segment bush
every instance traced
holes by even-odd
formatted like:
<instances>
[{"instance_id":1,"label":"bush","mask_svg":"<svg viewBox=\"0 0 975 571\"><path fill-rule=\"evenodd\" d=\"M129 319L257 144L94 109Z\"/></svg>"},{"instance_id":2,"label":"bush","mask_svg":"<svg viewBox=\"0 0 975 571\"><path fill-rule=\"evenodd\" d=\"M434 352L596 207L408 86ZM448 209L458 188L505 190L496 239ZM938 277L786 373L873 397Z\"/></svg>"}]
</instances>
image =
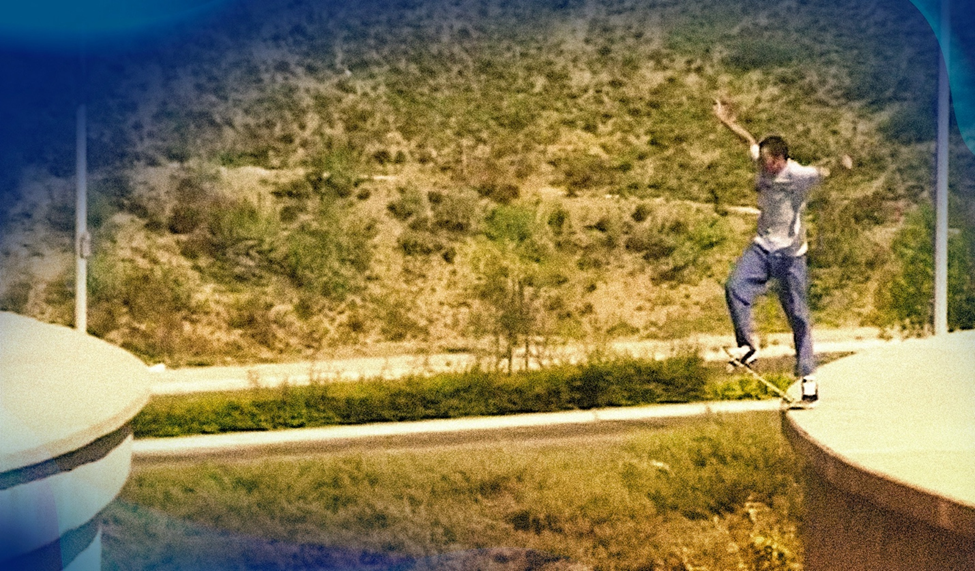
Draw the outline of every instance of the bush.
<instances>
[{"instance_id":1,"label":"bush","mask_svg":"<svg viewBox=\"0 0 975 571\"><path fill-rule=\"evenodd\" d=\"M436 236L428 232L420 230L407 229L400 236L397 241L399 247L406 256L427 256L431 254L443 252L446 248L445 244Z\"/></svg>"},{"instance_id":2,"label":"bush","mask_svg":"<svg viewBox=\"0 0 975 571\"><path fill-rule=\"evenodd\" d=\"M890 139L901 144L914 144L932 141L935 136L935 115L928 109L913 105L905 105L894 112L881 126L880 132Z\"/></svg>"},{"instance_id":3,"label":"bush","mask_svg":"<svg viewBox=\"0 0 975 571\"><path fill-rule=\"evenodd\" d=\"M646 361L634 359L613 359L606 362L597 361L580 368L577 373L569 377L569 386L572 404L582 409L612 406L621 406L659 402L686 402L700 398L707 381L702 359L694 354L661 361Z\"/></svg>"},{"instance_id":4,"label":"bush","mask_svg":"<svg viewBox=\"0 0 975 571\"><path fill-rule=\"evenodd\" d=\"M0 295L0 311L4 311L23 314L27 308L33 286L29 277L25 277L11 283L4 289Z\"/></svg>"},{"instance_id":5,"label":"bush","mask_svg":"<svg viewBox=\"0 0 975 571\"><path fill-rule=\"evenodd\" d=\"M888 326L901 326L912 332L920 332L930 327L933 321L934 259L933 245L934 211L926 205L911 215L892 243L892 255L895 261L895 267L885 282L885 287L879 288L877 293L879 318L882 324ZM975 328L975 231L967 227L960 233L949 236L948 259L948 326L952 329L966 329Z\"/></svg>"},{"instance_id":6,"label":"bush","mask_svg":"<svg viewBox=\"0 0 975 571\"><path fill-rule=\"evenodd\" d=\"M718 216L687 208L670 208L647 213L645 221L635 227L625 240L625 247L629 250L642 254L645 261L655 265L657 278L666 281L686 281L695 279L711 269L713 259L711 252L725 242L730 232L727 221Z\"/></svg>"},{"instance_id":7,"label":"bush","mask_svg":"<svg viewBox=\"0 0 975 571\"><path fill-rule=\"evenodd\" d=\"M353 195L356 188L364 181L359 174L360 162L359 153L350 147L339 145L321 152L312 159L310 172L307 176L307 181L315 193L324 198L347 198Z\"/></svg>"},{"instance_id":8,"label":"bush","mask_svg":"<svg viewBox=\"0 0 975 571\"><path fill-rule=\"evenodd\" d=\"M399 197L387 205L387 209L397 220L404 221L412 217L426 212L427 208L426 202L422 193L414 187L410 187L399 188Z\"/></svg>"},{"instance_id":9,"label":"bush","mask_svg":"<svg viewBox=\"0 0 975 571\"><path fill-rule=\"evenodd\" d=\"M428 377L414 376L395 381L368 380L357 383L331 383L252 390L245 392L154 398L132 422L137 437L156 437L203 433L277 429L290 427L414 420L625 406L665 402L686 402L702 398L710 376L699 355L685 355L661 361L626 358L603 358L581 365L567 365L511 374L477 369Z\"/></svg>"},{"instance_id":10,"label":"bush","mask_svg":"<svg viewBox=\"0 0 975 571\"><path fill-rule=\"evenodd\" d=\"M182 268L158 264L149 268L111 259L109 253L100 253L93 257L90 277L88 324L92 334L103 337L122 327L127 333L119 344L128 350L151 361L157 361L175 354L187 354L196 355L208 348L205 344L193 343L186 335L183 325L199 308L193 294L196 289L195 276Z\"/></svg>"},{"instance_id":11,"label":"bush","mask_svg":"<svg viewBox=\"0 0 975 571\"><path fill-rule=\"evenodd\" d=\"M375 234L375 228L368 224L361 227L343 226L339 220L331 220L332 224L304 225L288 234L283 248L275 254L285 273L298 288L331 299L341 301L348 295L359 290L364 282L364 273L368 270L372 256L369 242Z\"/></svg>"},{"instance_id":12,"label":"bush","mask_svg":"<svg viewBox=\"0 0 975 571\"><path fill-rule=\"evenodd\" d=\"M306 177L302 177L280 184L270 192L272 195L278 198L305 199L312 197L312 185L310 180Z\"/></svg>"},{"instance_id":13,"label":"bush","mask_svg":"<svg viewBox=\"0 0 975 571\"><path fill-rule=\"evenodd\" d=\"M792 65L801 55L802 46L784 38L757 38L751 34L746 34L729 43L726 61L732 67L742 71L761 70Z\"/></svg>"},{"instance_id":14,"label":"bush","mask_svg":"<svg viewBox=\"0 0 975 571\"><path fill-rule=\"evenodd\" d=\"M210 207L223 198L216 189L217 176L214 171L206 169L187 169L182 170L178 173L171 195L172 207L168 215L167 224L170 231L175 234L189 234L195 231L206 223Z\"/></svg>"},{"instance_id":15,"label":"bush","mask_svg":"<svg viewBox=\"0 0 975 571\"><path fill-rule=\"evenodd\" d=\"M634 222L638 223L642 222L648 218L651 214L653 210L652 206L645 202L640 202L634 209L631 216Z\"/></svg>"},{"instance_id":16,"label":"bush","mask_svg":"<svg viewBox=\"0 0 975 571\"><path fill-rule=\"evenodd\" d=\"M93 270L89 288L91 302L96 312L103 305L109 305L128 314L135 321L143 323L157 323L170 317L184 315L195 309L192 301L193 283L190 276L181 269L163 265L158 265L148 268L126 263L116 263L106 255L96 255L91 266Z\"/></svg>"},{"instance_id":17,"label":"bush","mask_svg":"<svg viewBox=\"0 0 975 571\"><path fill-rule=\"evenodd\" d=\"M460 234L474 233L479 227L483 213L477 194L472 191L463 189L442 195L433 207L433 224L436 228Z\"/></svg>"},{"instance_id":18,"label":"bush","mask_svg":"<svg viewBox=\"0 0 975 571\"><path fill-rule=\"evenodd\" d=\"M660 232L658 228L645 226L638 229L628 236L625 245L627 249L633 251L641 253L644 259L649 262L664 259L671 255L677 248L674 238L666 233Z\"/></svg>"},{"instance_id":19,"label":"bush","mask_svg":"<svg viewBox=\"0 0 975 571\"><path fill-rule=\"evenodd\" d=\"M497 243L523 244L533 239L538 231L535 212L529 208L511 205L497 207L490 213L485 222L486 226L484 231L487 237Z\"/></svg>"},{"instance_id":20,"label":"bush","mask_svg":"<svg viewBox=\"0 0 975 571\"><path fill-rule=\"evenodd\" d=\"M560 204L550 213L547 219L547 224L553 233L558 236L563 234L568 229L567 226L571 221L571 216L568 210Z\"/></svg>"},{"instance_id":21,"label":"bush","mask_svg":"<svg viewBox=\"0 0 975 571\"><path fill-rule=\"evenodd\" d=\"M574 153L554 160L553 164L561 174L560 184L564 185L567 189L569 196L577 196L586 191L597 190L616 185L620 176L620 171L613 166L609 160L597 155L586 153Z\"/></svg>"},{"instance_id":22,"label":"bush","mask_svg":"<svg viewBox=\"0 0 975 571\"><path fill-rule=\"evenodd\" d=\"M203 273L222 282L235 282L260 281L272 271L273 261L273 252L278 246L282 232L282 218L287 220L288 216L262 210L249 200L237 198L233 199L214 194L208 198L206 203L193 207L203 219L195 218L193 231L181 240L181 253L188 258L200 261L199 266Z\"/></svg>"}]
</instances>

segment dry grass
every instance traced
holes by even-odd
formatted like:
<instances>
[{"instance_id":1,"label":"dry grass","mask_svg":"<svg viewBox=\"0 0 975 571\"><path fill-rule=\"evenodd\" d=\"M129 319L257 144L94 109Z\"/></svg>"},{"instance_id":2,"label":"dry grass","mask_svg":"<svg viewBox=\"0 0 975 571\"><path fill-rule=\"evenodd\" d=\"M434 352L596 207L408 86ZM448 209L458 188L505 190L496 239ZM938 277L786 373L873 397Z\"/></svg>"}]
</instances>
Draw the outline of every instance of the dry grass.
<instances>
[{"instance_id":1,"label":"dry grass","mask_svg":"<svg viewBox=\"0 0 975 571\"><path fill-rule=\"evenodd\" d=\"M341 453L297 459L261 459L239 463L137 468L117 504L107 512L106 557L110 569L177 568L181 562L207 560L223 569L251 569L248 559L260 552L267 569L290 563L292 569L316 569L314 560L299 564L296 551L341 554L358 561L399 562L404 568L435 555L505 547L532 550L596 569L799 569L802 550L796 536L800 502L797 461L780 435L776 414L709 418L665 427L633 430L610 436L550 441L504 441L459 447Z\"/></svg>"}]
</instances>

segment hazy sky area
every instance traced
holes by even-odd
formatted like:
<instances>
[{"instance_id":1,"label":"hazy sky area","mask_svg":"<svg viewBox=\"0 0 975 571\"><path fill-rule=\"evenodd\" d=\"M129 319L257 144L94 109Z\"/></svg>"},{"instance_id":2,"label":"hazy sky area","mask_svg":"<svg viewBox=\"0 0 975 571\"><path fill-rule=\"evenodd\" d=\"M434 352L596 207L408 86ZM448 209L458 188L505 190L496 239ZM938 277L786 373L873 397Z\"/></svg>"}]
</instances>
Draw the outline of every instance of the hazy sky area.
<instances>
[{"instance_id":1,"label":"hazy sky area","mask_svg":"<svg viewBox=\"0 0 975 571\"><path fill-rule=\"evenodd\" d=\"M144 0L136 3L117 0L49 0L34 2L5 3L0 10L0 166L0 226L6 207L14 198L22 170L29 165L39 166L58 176L71 176L75 168L75 110L82 99L95 108L117 96L134 74L151 60L155 66L176 68L180 65L181 45L213 37L212 51L242 48L249 38L213 34L223 26L240 26L235 19L242 14L243 0ZM970 149L975 149L975 25L971 0L953 0L951 79L955 117ZM905 10L918 10L939 32L940 4L938 0L910 0L891 0L882 4L890 11L901 1ZM259 4L270 15L283 17L291 2L270 0ZM98 148L89 150L90 169L98 169ZM236 30L256 29L254 21ZM377 10L390 4L376 2ZM800 4L819 0L800 0ZM97 112L90 121L98 121ZM346 0L332 0L333 5Z\"/></svg>"},{"instance_id":2,"label":"hazy sky area","mask_svg":"<svg viewBox=\"0 0 975 571\"><path fill-rule=\"evenodd\" d=\"M34 3L5 4L0 11L0 152L0 195L4 205L13 199L22 169L29 166L38 166L60 176L72 175L75 169L76 108L83 101L95 108L117 95L130 74L148 60L160 61L160 52L169 53L169 64L179 66L172 56L179 54L179 44L204 31L232 6L234 0L147 0L133 3L110 0L48 0Z\"/></svg>"}]
</instances>

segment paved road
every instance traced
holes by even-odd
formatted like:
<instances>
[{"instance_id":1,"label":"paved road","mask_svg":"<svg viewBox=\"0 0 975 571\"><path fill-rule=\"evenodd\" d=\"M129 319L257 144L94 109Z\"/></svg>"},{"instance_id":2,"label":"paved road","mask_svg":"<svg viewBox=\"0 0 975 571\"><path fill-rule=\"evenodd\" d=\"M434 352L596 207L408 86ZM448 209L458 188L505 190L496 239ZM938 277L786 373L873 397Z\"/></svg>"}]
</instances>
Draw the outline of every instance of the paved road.
<instances>
[{"instance_id":1,"label":"paved road","mask_svg":"<svg viewBox=\"0 0 975 571\"><path fill-rule=\"evenodd\" d=\"M140 465L208 459L243 460L272 455L305 454L349 449L436 446L490 441L500 438L533 439L560 438L613 433L639 426L670 422L679 419L717 414L780 410L779 400L762 400L677 404L516 415L296 429L261 432L241 432L168 438L137 439L133 446L133 460Z\"/></svg>"}]
</instances>

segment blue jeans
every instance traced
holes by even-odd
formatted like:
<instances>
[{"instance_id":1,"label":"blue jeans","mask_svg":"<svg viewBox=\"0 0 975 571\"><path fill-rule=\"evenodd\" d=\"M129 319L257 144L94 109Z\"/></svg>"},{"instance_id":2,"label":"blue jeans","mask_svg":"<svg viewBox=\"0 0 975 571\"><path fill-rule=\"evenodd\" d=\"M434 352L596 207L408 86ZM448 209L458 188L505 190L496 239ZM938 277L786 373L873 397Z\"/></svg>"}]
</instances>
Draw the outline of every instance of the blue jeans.
<instances>
[{"instance_id":1,"label":"blue jeans","mask_svg":"<svg viewBox=\"0 0 975 571\"><path fill-rule=\"evenodd\" d=\"M811 319L807 301L808 282L806 257L766 251L753 242L738 260L725 286L726 299L730 313L738 346L748 345L755 347L752 337L752 307L756 298L767 291L769 280L774 279L779 282L778 295L792 331L796 353L796 375L802 377L814 373L816 368L815 357L813 351Z\"/></svg>"}]
</instances>

